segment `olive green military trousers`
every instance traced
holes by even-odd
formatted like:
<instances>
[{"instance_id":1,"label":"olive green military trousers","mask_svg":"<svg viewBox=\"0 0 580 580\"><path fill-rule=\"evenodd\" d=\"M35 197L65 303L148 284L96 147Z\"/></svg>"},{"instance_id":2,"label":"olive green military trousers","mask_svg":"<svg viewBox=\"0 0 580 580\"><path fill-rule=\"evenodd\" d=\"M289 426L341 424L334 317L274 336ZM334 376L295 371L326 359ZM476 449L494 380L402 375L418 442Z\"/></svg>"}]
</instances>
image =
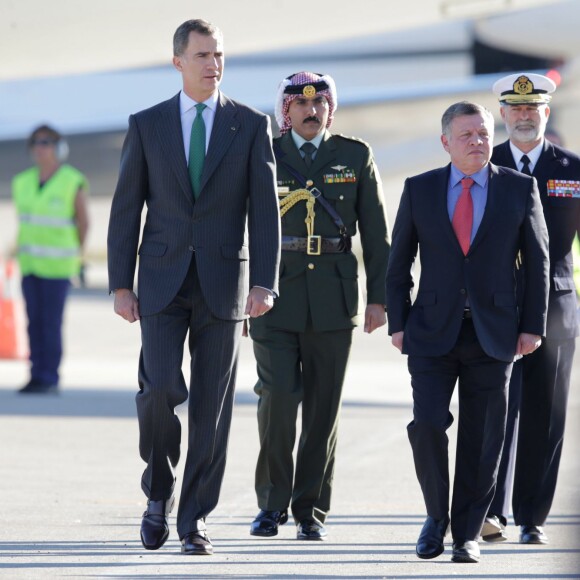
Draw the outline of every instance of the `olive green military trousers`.
<instances>
[{"instance_id":1,"label":"olive green military trousers","mask_svg":"<svg viewBox=\"0 0 580 580\"><path fill-rule=\"evenodd\" d=\"M342 389L352 342L352 329L324 332L308 331L301 333L269 328L253 322L251 330L259 380L254 388L258 396L258 422L260 449L256 470L255 486L259 509L276 511L290 508L296 522L312 518L324 523L330 506ZM293 457L297 430L298 410L302 403L301 432L297 450L295 471Z\"/></svg>"}]
</instances>

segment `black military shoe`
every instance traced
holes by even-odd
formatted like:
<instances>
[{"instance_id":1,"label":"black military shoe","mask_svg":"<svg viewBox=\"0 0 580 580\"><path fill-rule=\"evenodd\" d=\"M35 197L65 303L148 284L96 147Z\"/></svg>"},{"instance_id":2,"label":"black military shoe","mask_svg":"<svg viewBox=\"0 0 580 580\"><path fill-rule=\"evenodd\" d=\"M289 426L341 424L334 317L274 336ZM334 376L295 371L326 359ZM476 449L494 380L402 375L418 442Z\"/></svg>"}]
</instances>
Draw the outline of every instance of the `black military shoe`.
<instances>
[{"instance_id":1,"label":"black military shoe","mask_svg":"<svg viewBox=\"0 0 580 580\"><path fill-rule=\"evenodd\" d=\"M313 519L307 519L300 521L297 525L297 540L316 541L321 541L326 540L327 532L324 526L319 522Z\"/></svg>"},{"instance_id":2,"label":"black military shoe","mask_svg":"<svg viewBox=\"0 0 580 580\"><path fill-rule=\"evenodd\" d=\"M287 510L275 511L261 510L251 525L250 534L255 536L270 537L278 535L278 527L286 523L288 519L288 515Z\"/></svg>"}]
</instances>

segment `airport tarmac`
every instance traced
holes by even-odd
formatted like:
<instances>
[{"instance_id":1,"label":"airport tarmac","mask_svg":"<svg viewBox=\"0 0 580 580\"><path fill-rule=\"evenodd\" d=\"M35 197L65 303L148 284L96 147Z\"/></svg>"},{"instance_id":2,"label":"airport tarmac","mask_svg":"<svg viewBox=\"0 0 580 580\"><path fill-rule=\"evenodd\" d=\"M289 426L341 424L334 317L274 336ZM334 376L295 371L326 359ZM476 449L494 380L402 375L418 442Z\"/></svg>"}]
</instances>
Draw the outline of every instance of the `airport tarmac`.
<instances>
[{"instance_id":1,"label":"airport tarmac","mask_svg":"<svg viewBox=\"0 0 580 580\"><path fill-rule=\"evenodd\" d=\"M344 394L332 513L328 520L329 539L322 543L296 542L295 527L287 523L276 538L260 539L249 536L249 524L258 511L252 484L258 449L254 363L249 338L243 344L227 468L220 503L207 522L216 549L213 557L182 557L172 514L170 539L159 552L145 552L139 540L140 517L145 503L139 484L144 465L138 457L134 399L139 348L139 328L115 317L107 291L104 264L93 264L89 273L90 288L73 290L67 307L65 331L66 354L62 368L62 393L57 396L21 396L14 391L28 379L26 361L0 361L0 533L0 578L199 578L203 579L376 578L580 578L580 512L579 397L580 362L576 358L567 432L557 494L547 528L551 543L546 546L519 546L516 528L510 524L508 542L482 545L482 562L476 565L451 564L449 540L444 554L433 561L421 561L414 556L415 543L425 515L405 428L411 417L411 394L405 360L391 346L384 327L370 336L357 329ZM455 431L451 429L451 466L453 462Z\"/></svg>"}]
</instances>

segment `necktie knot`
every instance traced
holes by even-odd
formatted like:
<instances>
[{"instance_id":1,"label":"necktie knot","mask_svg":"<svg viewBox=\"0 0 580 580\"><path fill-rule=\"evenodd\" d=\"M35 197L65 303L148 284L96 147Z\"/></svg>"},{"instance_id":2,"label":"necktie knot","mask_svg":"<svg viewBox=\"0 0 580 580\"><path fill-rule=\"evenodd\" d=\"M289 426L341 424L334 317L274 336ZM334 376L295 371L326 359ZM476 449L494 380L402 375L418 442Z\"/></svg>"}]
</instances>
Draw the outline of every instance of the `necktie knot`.
<instances>
[{"instance_id":1,"label":"necktie knot","mask_svg":"<svg viewBox=\"0 0 580 580\"><path fill-rule=\"evenodd\" d=\"M531 176L530 163L531 162L529 158L525 153L521 158L520 160L523 166L522 169L522 173Z\"/></svg>"},{"instance_id":2,"label":"necktie knot","mask_svg":"<svg viewBox=\"0 0 580 580\"><path fill-rule=\"evenodd\" d=\"M300 148L304 155L304 159L305 163L308 168L311 166L314 154L317 149L315 145L309 142L305 142Z\"/></svg>"},{"instance_id":3,"label":"necktie knot","mask_svg":"<svg viewBox=\"0 0 580 580\"><path fill-rule=\"evenodd\" d=\"M470 190L473 184L474 184L474 180L473 179L468 177L464 177L461 181L463 191L464 190Z\"/></svg>"},{"instance_id":4,"label":"necktie knot","mask_svg":"<svg viewBox=\"0 0 580 580\"><path fill-rule=\"evenodd\" d=\"M195 107L197 112L196 117L200 117L207 106L207 105L203 103L199 103L195 105Z\"/></svg>"}]
</instances>

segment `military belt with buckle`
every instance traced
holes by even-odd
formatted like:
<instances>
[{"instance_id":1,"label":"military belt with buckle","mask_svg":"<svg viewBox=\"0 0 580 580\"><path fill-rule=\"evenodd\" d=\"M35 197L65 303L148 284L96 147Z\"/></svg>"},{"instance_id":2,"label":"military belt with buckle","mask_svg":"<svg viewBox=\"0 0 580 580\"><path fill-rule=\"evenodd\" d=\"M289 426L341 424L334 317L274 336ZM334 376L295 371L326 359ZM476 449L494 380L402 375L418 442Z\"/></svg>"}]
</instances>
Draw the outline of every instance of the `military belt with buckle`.
<instances>
[{"instance_id":1,"label":"military belt with buckle","mask_svg":"<svg viewBox=\"0 0 580 580\"><path fill-rule=\"evenodd\" d=\"M281 250L286 251L290 251L303 252L309 255L319 255L327 253L345 253L349 251L350 245L344 237L337 237L327 238L316 235L312 235L306 237L282 236Z\"/></svg>"}]
</instances>

